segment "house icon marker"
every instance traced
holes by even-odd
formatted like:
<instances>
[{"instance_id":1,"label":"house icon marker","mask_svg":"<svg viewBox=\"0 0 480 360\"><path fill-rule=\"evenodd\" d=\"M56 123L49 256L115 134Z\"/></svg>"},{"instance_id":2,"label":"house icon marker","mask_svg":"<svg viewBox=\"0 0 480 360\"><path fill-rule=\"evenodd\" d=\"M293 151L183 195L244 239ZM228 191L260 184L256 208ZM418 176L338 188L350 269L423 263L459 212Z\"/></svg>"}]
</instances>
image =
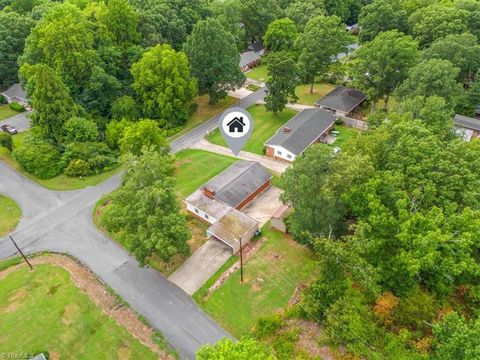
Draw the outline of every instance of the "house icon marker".
<instances>
[{"instance_id":1,"label":"house icon marker","mask_svg":"<svg viewBox=\"0 0 480 360\"><path fill-rule=\"evenodd\" d=\"M236 117L231 120L231 121L227 123L228 128L230 133L235 133L235 132L239 133L243 133L244 129L245 125L246 126L243 120L243 117Z\"/></svg>"}]
</instances>

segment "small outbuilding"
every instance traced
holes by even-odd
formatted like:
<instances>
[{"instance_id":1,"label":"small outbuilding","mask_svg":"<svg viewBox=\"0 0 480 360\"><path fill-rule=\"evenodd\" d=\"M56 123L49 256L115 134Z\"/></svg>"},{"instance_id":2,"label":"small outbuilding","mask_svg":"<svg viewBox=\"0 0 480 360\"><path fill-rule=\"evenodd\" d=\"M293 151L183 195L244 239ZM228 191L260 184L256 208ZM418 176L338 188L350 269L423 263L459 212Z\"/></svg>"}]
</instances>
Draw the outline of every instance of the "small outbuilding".
<instances>
[{"instance_id":1,"label":"small outbuilding","mask_svg":"<svg viewBox=\"0 0 480 360\"><path fill-rule=\"evenodd\" d=\"M461 136L462 136L465 141L470 141L471 139L480 138L480 119L468 117L462 115L456 114L454 118L456 133Z\"/></svg>"},{"instance_id":2,"label":"small outbuilding","mask_svg":"<svg viewBox=\"0 0 480 360\"><path fill-rule=\"evenodd\" d=\"M19 83L16 83L2 93L3 97L4 96L8 103L10 103L15 102L23 105L24 106L28 106L29 99L28 98L25 91Z\"/></svg>"},{"instance_id":3,"label":"small outbuilding","mask_svg":"<svg viewBox=\"0 0 480 360\"><path fill-rule=\"evenodd\" d=\"M316 102L317 106L334 114L340 116L347 116L361 105L366 99L366 95L362 92L358 90L352 88L348 88L344 86L338 86Z\"/></svg>"},{"instance_id":4,"label":"small outbuilding","mask_svg":"<svg viewBox=\"0 0 480 360\"><path fill-rule=\"evenodd\" d=\"M281 128L264 144L265 148L266 156L280 159L292 162L307 149L313 144L324 140L326 136L334 125L337 117L329 112L319 108L314 108L303 110L291 119Z\"/></svg>"}]
</instances>

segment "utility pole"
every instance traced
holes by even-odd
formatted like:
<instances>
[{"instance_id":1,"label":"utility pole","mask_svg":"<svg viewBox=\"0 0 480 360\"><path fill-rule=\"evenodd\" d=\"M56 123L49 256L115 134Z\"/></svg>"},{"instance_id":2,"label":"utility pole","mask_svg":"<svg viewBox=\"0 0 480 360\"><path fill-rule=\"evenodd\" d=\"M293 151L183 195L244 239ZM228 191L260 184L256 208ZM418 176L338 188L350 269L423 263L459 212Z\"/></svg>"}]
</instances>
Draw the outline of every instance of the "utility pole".
<instances>
[{"instance_id":1,"label":"utility pole","mask_svg":"<svg viewBox=\"0 0 480 360\"><path fill-rule=\"evenodd\" d=\"M240 270L241 278L241 283L243 283L243 253L242 240L241 235L239 239L240 243L240 266L241 266Z\"/></svg>"},{"instance_id":2,"label":"utility pole","mask_svg":"<svg viewBox=\"0 0 480 360\"><path fill-rule=\"evenodd\" d=\"M20 249L16 243L13 239L11 235L9 235L9 237L16 248L23 258L30 268L32 271L33 269L33 268L31 264L28 260L24 254Z\"/></svg>"}]
</instances>

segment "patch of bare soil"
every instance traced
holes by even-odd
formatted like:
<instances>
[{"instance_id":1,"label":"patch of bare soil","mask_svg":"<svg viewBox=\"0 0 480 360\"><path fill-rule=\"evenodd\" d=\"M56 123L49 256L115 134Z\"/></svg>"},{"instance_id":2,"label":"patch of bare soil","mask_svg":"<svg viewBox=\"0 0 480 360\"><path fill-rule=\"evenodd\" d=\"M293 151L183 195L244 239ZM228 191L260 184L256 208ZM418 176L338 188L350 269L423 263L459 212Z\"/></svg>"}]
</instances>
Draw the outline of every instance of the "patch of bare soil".
<instances>
[{"instance_id":1,"label":"patch of bare soil","mask_svg":"<svg viewBox=\"0 0 480 360\"><path fill-rule=\"evenodd\" d=\"M71 303L67 305L66 304L62 318L62 323L63 323L68 326L72 324L78 319L80 307L75 303Z\"/></svg>"},{"instance_id":2,"label":"patch of bare soil","mask_svg":"<svg viewBox=\"0 0 480 360\"><path fill-rule=\"evenodd\" d=\"M7 307L2 310L7 313L12 313L16 311L22 304L23 300L27 297L28 293L26 289L21 289L12 294L8 300L8 304L9 303Z\"/></svg>"},{"instance_id":3,"label":"patch of bare soil","mask_svg":"<svg viewBox=\"0 0 480 360\"><path fill-rule=\"evenodd\" d=\"M175 168L179 168L184 164L188 163L192 163L193 161L189 159L187 159L180 161L176 161L175 164Z\"/></svg>"},{"instance_id":4,"label":"patch of bare soil","mask_svg":"<svg viewBox=\"0 0 480 360\"><path fill-rule=\"evenodd\" d=\"M175 358L159 348L157 344L153 342L152 337L154 330L149 326L141 322L137 314L108 291L103 283L85 266L69 257L58 254L49 254L47 255L42 255L29 259L33 266L41 264L50 264L58 266L66 270L70 275L76 286L87 294L94 303L106 314L115 320L119 325L124 327L136 338L143 344L148 347L157 354L159 359L166 359L171 360ZM27 265L23 263L10 267L0 272L0 279L19 268ZM68 322L75 311L74 306L71 307L67 306L64 313L63 320Z\"/></svg>"},{"instance_id":5,"label":"patch of bare soil","mask_svg":"<svg viewBox=\"0 0 480 360\"><path fill-rule=\"evenodd\" d=\"M296 345L297 348L302 351L314 358L320 358L324 360L335 360L336 358L333 351L327 346L321 346L318 341L321 335L322 331L321 326L317 323L313 321L309 321L297 319L293 319L288 321L288 327L294 327L300 329L300 333Z\"/></svg>"}]
</instances>

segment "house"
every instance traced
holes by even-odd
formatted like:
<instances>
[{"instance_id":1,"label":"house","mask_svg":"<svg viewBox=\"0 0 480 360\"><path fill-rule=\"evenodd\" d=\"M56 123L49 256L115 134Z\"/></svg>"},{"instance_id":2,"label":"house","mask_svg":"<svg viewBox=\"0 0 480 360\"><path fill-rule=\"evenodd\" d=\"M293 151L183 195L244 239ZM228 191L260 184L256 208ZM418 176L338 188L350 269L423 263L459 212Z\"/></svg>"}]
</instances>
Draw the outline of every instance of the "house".
<instances>
[{"instance_id":1,"label":"house","mask_svg":"<svg viewBox=\"0 0 480 360\"><path fill-rule=\"evenodd\" d=\"M471 139L480 138L480 119L473 118L457 114L456 113L454 120L456 131L458 135L462 136L465 141L470 141Z\"/></svg>"},{"instance_id":2,"label":"house","mask_svg":"<svg viewBox=\"0 0 480 360\"><path fill-rule=\"evenodd\" d=\"M303 110L291 119L270 138L265 144L266 156L285 160L292 162L308 148L314 143L320 142L328 133L334 125L337 118L331 113L319 108Z\"/></svg>"},{"instance_id":3,"label":"house","mask_svg":"<svg viewBox=\"0 0 480 360\"><path fill-rule=\"evenodd\" d=\"M258 230L258 222L244 213L239 211L270 186L272 176L260 163L242 160L235 163L205 184L185 199L187 210L200 219L212 225L207 231L208 237L217 239L230 246L234 254L240 249L240 238L243 244L248 243Z\"/></svg>"},{"instance_id":4,"label":"house","mask_svg":"<svg viewBox=\"0 0 480 360\"><path fill-rule=\"evenodd\" d=\"M239 65L242 72L245 72L256 66L260 64L260 58L265 52L262 41L256 41L251 45L242 53L240 55L240 61Z\"/></svg>"},{"instance_id":5,"label":"house","mask_svg":"<svg viewBox=\"0 0 480 360\"><path fill-rule=\"evenodd\" d=\"M316 105L321 108L340 116L347 116L353 111L366 99L366 95L360 91L355 89L344 87L346 86L338 86L316 102Z\"/></svg>"},{"instance_id":6,"label":"house","mask_svg":"<svg viewBox=\"0 0 480 360\"><path fill-rule=\"evenodd\" d=\"M243 117L236 117L226 124L229 128L229 132L232 133L236 133L234 132L241 133L242 133L244 129L245 125L244 120L243 122Z\"/></svg>"},{"instance_id":7,"label":"house","mask_svg":"<svg viewBox=\"0 0 480 360\"><path fill-rule=\"evenodd\" d=\"M29 100L26 94L26 93L19 83L16 83L9 88L1 94L4 96L8 103L16 102L23 105L24 106L28 106L28 102Z\"/></svg>"}]
</instances>

